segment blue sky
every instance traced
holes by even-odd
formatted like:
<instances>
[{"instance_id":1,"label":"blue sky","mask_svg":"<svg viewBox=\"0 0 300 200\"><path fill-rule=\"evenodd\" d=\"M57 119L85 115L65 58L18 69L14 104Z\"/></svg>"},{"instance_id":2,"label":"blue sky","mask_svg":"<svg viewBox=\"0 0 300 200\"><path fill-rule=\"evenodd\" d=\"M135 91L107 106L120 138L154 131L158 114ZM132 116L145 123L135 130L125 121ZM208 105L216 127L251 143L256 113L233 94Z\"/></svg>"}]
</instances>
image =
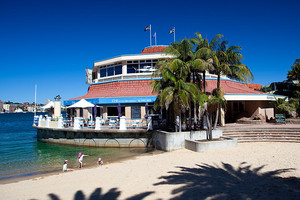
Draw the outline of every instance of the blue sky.
<instances>
[{"instance_id":1,"label":"blue sky","mask_svg":"<svg viewBox=\"0 0 300 200\"><path fill-rule=\"evenodd\" d=\"M104 59L127 54L139 54L149 43L149 32L143 32L146 26L152 23L152 32L157 32L157 45L166 45L173 41L173 37L167 33L174 25L176 29L176 40L193 37L196 32L200 32L204 37L210 39L217 34L223 34L230 44L243 47L244 62L251 70L255 78L253 82L264 85L277 81L282 81L286 79L287 72L296 58L300 58L300 3L296 1L276 1L236 0L210 1L175 1L130 1L80 1L48 0L38 1L28 0L20 1L0 0L0 100L16 102L34 102L34 87L37 83L37 103L43 103L48 99L52 100L59 93L64 100L86 94L88 86L85 82L85 68L92 68L94 62Z\"/></svg>"}]
</instances>

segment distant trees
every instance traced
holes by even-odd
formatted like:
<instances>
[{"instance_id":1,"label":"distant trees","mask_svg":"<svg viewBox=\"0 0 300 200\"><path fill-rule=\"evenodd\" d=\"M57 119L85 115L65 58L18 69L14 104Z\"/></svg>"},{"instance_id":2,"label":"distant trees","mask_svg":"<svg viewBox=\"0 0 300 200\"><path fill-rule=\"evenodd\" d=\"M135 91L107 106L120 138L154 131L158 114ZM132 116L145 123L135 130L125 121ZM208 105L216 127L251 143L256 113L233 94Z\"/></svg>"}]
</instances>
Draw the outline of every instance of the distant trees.
<instances>
[{"instance_id":1,"label":"distant trees","mask_svg":"<svg viewBox=\"0 0 300 200\"><path fill-rule=\"evenodd\" d=\"M300 114L300 89L298 85L300 80L300 59L296 59L292 66L290 71L288 71L287 76L287 80L280 82L275 82L271 83L269 87L262 88L262 92L263 91L271 92L275 94L287 96L287 98L282 99L278 99L274 102L271 103L275 106L274 107L276 112L284 114L288 117L292 117L294 115L291 113L296 113L299 118ZM286 99L289 98L288 100Z\"/></svg>"},{"instance_id":2,"label":"distant trees","mask_svg":"<svg viewBox=\"0 0 300 200\"><path fill-rule=\"evenodd\" d=\"M300 59L296 59L292 66L291 65L292 70L290 71L288 71L287 79L290 80L296 80L300 81Z\"/></svg>"}]
</instances>

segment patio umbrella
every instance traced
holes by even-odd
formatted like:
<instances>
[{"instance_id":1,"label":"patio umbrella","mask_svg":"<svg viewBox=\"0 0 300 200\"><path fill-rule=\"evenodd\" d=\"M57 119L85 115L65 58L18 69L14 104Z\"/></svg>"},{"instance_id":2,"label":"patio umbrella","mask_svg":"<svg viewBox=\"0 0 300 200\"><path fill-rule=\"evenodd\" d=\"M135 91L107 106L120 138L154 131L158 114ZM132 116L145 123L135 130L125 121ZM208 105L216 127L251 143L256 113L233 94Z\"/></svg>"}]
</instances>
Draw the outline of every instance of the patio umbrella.
<instances>
[{"instance_id":1,"label":"patio umbrella","mask_svg":"<svg viewBox=\"0 0 300 200\"><path fill-rule=\"evenodd\" d=\"M148 102L146 102L145 107L145 114L146 112L145 117L146 118L148 118Z\"/></svg>"},{"instance_id":2,"label":"patio umbrella","mask_svg":"<svg viewBox=\"0 0 300 200\"><path fill-rule=\"evenodd\" d=\"M120 118L122 116L121 113L121 106L119 102L118 104L118 108L117 106L118 112L118 117Z\"/></svg>"},{"instance_id":3,"label":"patio umbrella","mask_svg":"<svg viewBox=\"0 0 300 200\"><path fill-rule=\"evenodd\" d=\"M97 105L95 103L94 108L94 119L96 119L97 115Z\"/></svg>"},{"instance_id":4,"label":"patio umbrella","mask_svg":"<svg viewBox=\"0 0 300 200\"><path fill-rule=\"evenodd\" d=\"M74 104L68 107L69 108L83 108L94 107L94 104L93 104L89 102L84 99L81 99L81 100Z\"/></svg>"},{"instance_id":5,"label":"patio umbrella","mask_svg":"<svg viewBox=\"0 0 300 200\"><path fill-rule=\"evenodd\" d=\"M47 109L54 108L54 103L55 102L51 101L49 103L42 107L40 107L44 110Z\"/></svg>"}]
</instances>

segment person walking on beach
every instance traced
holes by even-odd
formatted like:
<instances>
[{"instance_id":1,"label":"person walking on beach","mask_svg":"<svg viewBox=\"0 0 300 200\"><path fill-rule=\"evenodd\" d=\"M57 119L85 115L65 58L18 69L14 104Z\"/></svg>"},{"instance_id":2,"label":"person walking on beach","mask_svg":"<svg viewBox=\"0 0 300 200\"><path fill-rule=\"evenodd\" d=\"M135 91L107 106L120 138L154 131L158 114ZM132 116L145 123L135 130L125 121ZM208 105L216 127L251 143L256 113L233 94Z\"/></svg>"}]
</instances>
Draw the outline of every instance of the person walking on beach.
<instances>
[{"instance_id":1,"label":"person walking on beach","mask_svg":"<svg viewBox=\"0 0 300 200\"><path fill-rule=\"evenodd\" d=\"M72 171L72 169L67 168L68 160L65 160L64 163L63 168L63 172L70 171Z\"/></svg>"},{"instance_id":2,"label":"person walking on beach","mask_svg":"<svg viewBox=\"0 0 300 200\"><path fill-rule=\"evenodd\" d=\"M89 155L85 155L81 153L79 153L78 156L79 168L82 168L83 164L82 165L83 159L84 156L88 156Z\"/></svg>"}]
</instances>

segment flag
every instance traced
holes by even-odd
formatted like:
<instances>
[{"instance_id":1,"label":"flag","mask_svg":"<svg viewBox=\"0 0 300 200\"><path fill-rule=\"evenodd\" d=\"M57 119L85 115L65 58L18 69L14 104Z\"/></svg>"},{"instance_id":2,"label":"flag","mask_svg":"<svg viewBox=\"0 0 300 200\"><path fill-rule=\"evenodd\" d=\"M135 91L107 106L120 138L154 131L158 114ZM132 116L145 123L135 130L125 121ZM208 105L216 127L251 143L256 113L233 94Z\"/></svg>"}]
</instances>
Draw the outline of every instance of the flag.
<instances>
[{"instance_id":1,"label":"flag","mask_svg":"<svg viewBox=\"0 0 300 200\"><path fill-rule=\"evenodd\" d=\"M150 30L151 28L151 24L145 28L144 31Z\"/></svg>"},{"instance_id":2,"label":"flag","mask_svg":"<svg viewBox=\"0 0 300 200\"><path fill-rule=\"evenodd\" d=\"M169 34L175 33L175 28L176 27L172 28L169 32Z\"/></svg>"},{"instance_id":3,"label":"flag","mask_svg":"<svg viewBox=\"0 0 300 200\"><path fill-rule=\"evenodd\" d=\"M155 37L156 39L156 32L155 32L152 37L153 39Z\"/></svg>"}]
</instances>

